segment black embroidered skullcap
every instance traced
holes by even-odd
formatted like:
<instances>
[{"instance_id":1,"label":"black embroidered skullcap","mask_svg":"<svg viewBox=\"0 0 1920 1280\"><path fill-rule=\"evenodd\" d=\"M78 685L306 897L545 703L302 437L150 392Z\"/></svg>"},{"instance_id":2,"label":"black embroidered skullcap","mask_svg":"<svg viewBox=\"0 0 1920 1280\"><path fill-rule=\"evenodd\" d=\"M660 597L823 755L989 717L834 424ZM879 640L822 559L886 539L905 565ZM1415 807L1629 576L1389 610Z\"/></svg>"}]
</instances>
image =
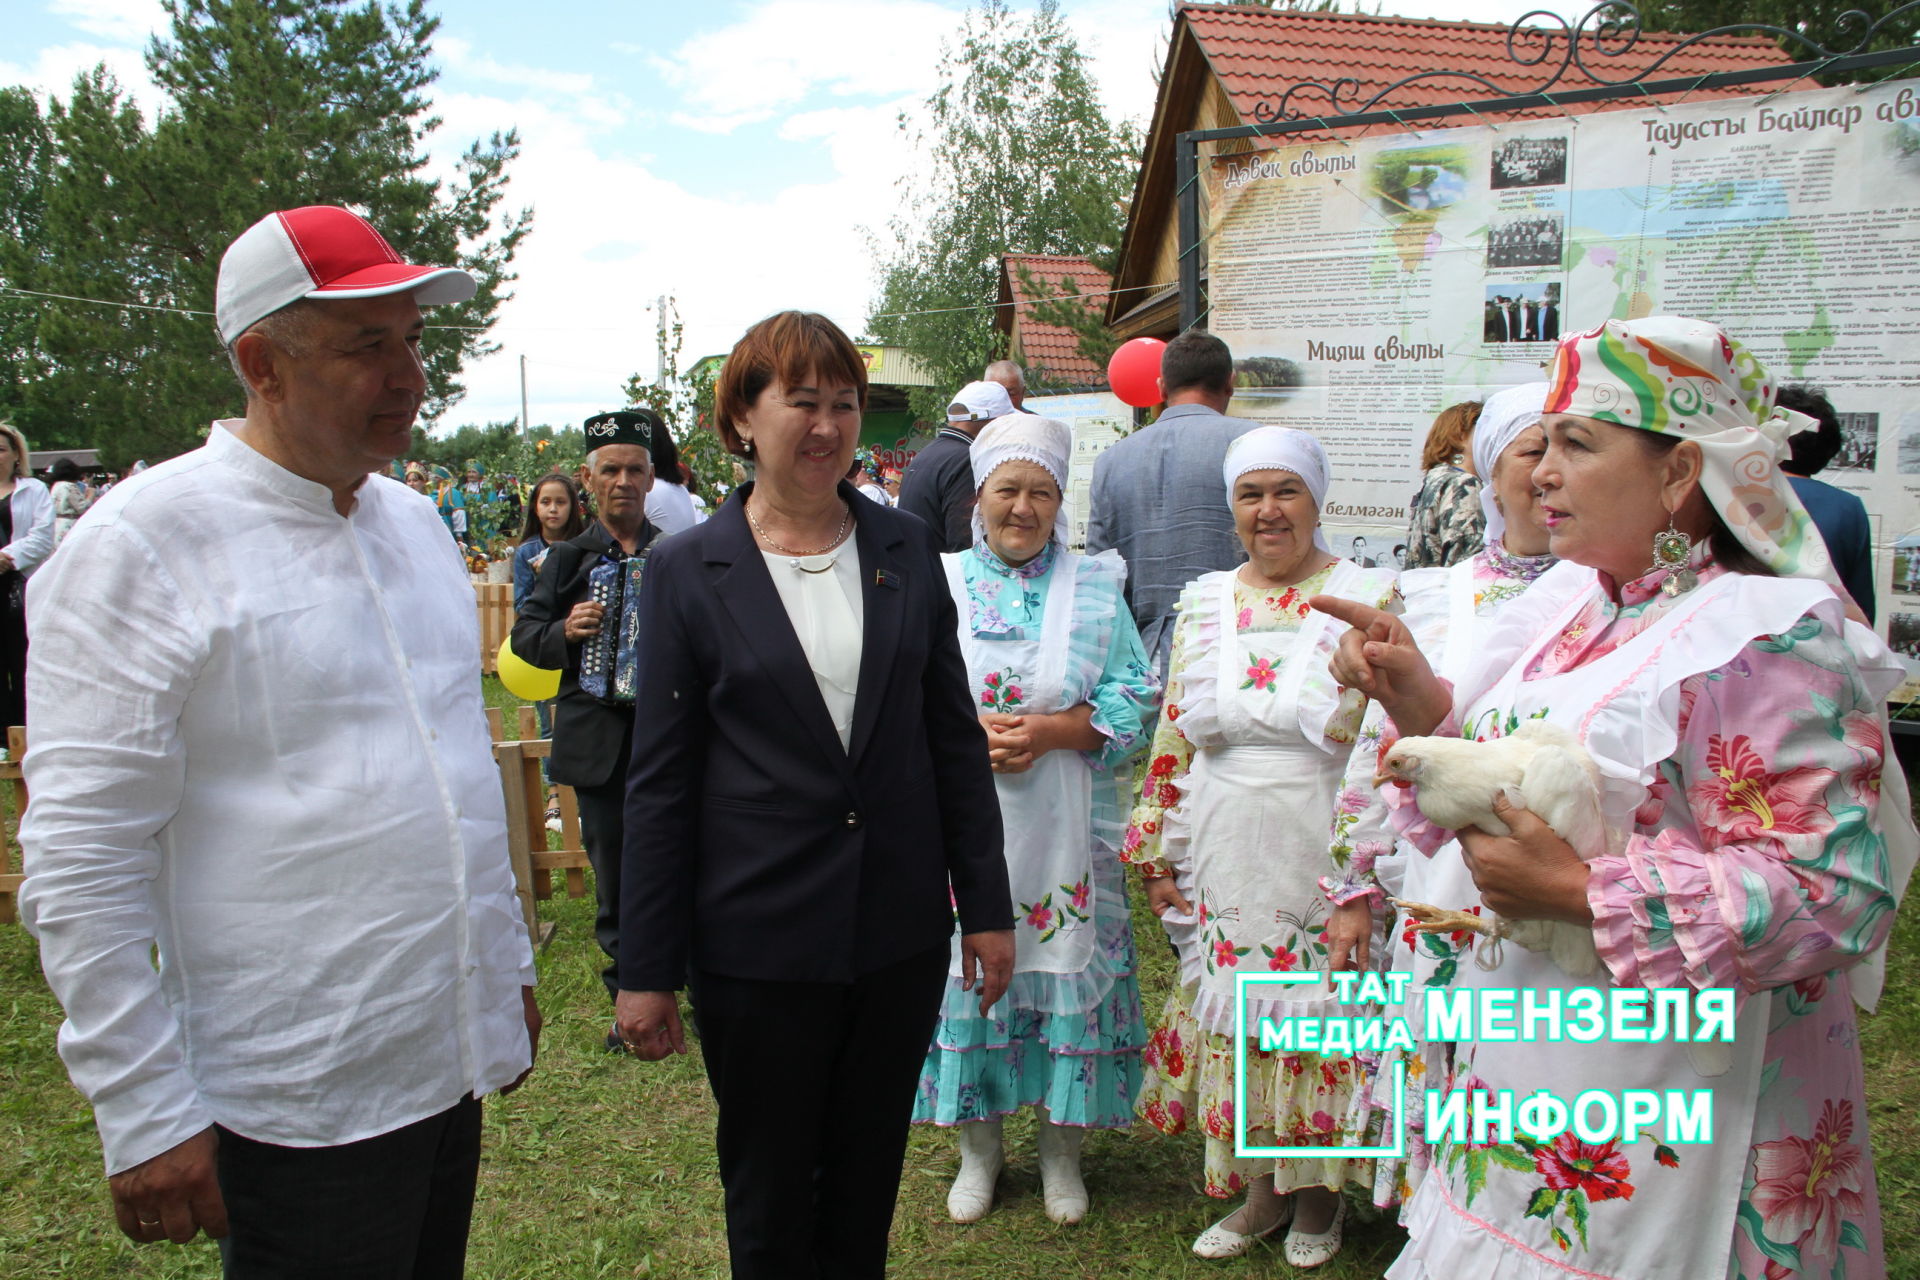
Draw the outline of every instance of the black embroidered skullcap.
<instances>
[{"instance_id":1,"label":"black embroidered skullcap","mask_svg":"<svg viewBox=\"0 0 1920 1280\"><path fill-rule=\"evenodd\" d=\"M604 445L637 445L651 452L656 433L665 433L658 416L644 407L606 412L590 417L583 423L586 447L589 452Z\"/></svg>"}]
</instances>

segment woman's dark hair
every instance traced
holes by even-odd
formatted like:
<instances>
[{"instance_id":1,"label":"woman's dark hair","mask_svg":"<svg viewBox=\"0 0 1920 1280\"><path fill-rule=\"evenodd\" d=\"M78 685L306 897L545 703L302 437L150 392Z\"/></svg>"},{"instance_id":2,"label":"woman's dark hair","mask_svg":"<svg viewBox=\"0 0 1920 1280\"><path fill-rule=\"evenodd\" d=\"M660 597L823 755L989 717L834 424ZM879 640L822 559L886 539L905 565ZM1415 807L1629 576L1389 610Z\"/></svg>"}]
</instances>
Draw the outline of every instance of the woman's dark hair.
<instances>
[{"instance_id":1,"label":"woman's dark hair","mask_svg":"<svg viewBox=\"0 0 1920 1280\"><path fill-rule=\"evenodd\" d=\"M814 313L785 310L753 325L729 353L717 380L715 425L729 453L750 457L736 428L756 399L776 380L791 386L813 373L833 383L855 386L860 410L865 411L869 391L865 361L844 332L827 317Z\"/></svg>"},{"instance_id":2,"label":"woman's dark hair","mask_svg":"<svg viewBox=\"0 0 1920 1280\"><path fill-rule=\"evenodd\" d=\"M1712 527L1708 538L1709 548L1714 560L1728 571L1757 576L1779 576L1778 572L1763 561L1741 542L1718 514L1709 507L1709 517ZM1670 453L1681 441L1681 437L1665 433L1627 428L1634 431L1644 449L1652 456L1663 456Z\"/></svg>"},{"instance_id":3,"label":"woman's dark hair","mask_svg":"<svg viewBox=\"0 0 1920 1280\"><path fill-rule=\"evenodd\" d=\"M530 489L525 504L525 519L521 542L545 537L538 513L539 494L542 487L550 483L559 483L568 495L570 506L568 519L561 532L561 540L569 540L580 535L585 529L585 508L581 492L573 478L558 471L553 471L541 477Z\"/></svg>"},{"instance_id":4,"label":"woman's dark hair","mask_svg":"<svg viewBox=\"0 0 1920 1280\"><path fill-rule=\"evenodd\" d=\"M71 458L61 457L56 460L49 469L48 478L55 482L76 482L82 480L82 473L79 467Z\"/></svg>"}]
</instances>

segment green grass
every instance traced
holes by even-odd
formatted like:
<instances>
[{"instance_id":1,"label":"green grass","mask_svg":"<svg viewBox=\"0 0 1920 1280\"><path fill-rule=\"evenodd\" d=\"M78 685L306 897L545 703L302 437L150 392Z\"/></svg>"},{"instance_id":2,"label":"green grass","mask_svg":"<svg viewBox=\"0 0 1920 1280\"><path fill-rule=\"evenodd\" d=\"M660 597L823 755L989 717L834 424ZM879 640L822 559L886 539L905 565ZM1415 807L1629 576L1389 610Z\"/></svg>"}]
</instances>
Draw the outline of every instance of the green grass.
<instances>
[{"instance_id":1,"label":"green grass","mask_svg":"<svg viewBox=\"0 0 1920 1280\"><path fill-rule=\"evenodd\" d=\"M712 1111L697 1053L664 1064L640 1064L603 1051L607 1012L592 935L592 901L557 898L541 907L559 930L539 964L546 1028L538 1070L519 1094L488 1102L484 1156L468 1271L479 1278L725 1277L720 1189L712 1153ZM1120 1278L1293 1276L1277 1249L1261 1248L1238 1262L1203 1264L1187 1251L1192 1238L1226 1208L1200 1193L1201 1142L1195 1135L1169 1140L1143 1127L1091 1136L1083 1163L1095 1207L1079 1228L1055 1227L1042 1212L1030 1118L1008 1123L1009 1163L999 1207L982 1223L965 1228L946 1222L943 1199L958 1161L949 1133L916 1128L909 1150L894 1234L892 1276L922 1278L1035 1276ZM43 984L31 939L18 927L0 927L0 1277L215 1277L220 1269L211 1245L135 1247L113 1225L89 1110L67 1081L54 1049L60 1011ZM1883 1012L1864 1021L1862 1034L1890 1275L1920 1275L1920 925L1908 910L1897 923ZM1318 1274L1336 1280L1371 1280L1383 1272L1403 1240L1398 1228L1367 1207L1350 1223L1346 1251ZM1171 982L1169 958L1140 913L1145 1000L1155 1010ZM512 702L489 680L490 701Z\"/></svg>"}]
</instances>

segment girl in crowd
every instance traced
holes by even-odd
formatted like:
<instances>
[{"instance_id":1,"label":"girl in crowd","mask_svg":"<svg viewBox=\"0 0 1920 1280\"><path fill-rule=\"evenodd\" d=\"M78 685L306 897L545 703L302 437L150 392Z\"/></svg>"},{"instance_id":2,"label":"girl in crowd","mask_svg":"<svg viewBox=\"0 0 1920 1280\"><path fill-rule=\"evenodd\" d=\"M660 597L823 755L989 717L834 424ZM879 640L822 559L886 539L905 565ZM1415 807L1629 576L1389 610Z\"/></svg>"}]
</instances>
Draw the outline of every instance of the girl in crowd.
<instances>
[{"instance_id":1,"label":"girl in crowd","mask_svg":"<svg viewBox=\"0 0 1920 1280\"><path fill-rule=\"evenodd\" d=\"M962 1164L947 1203L954 1221L975 1222L988 1212L1003 1157L1002 1117L1033 1105L1039 1124L1039 1163L1047 1215L1057 1223L1079 1222L1089 1207L1078 1156L1086 1129L1131 1127L1145 1037L1124 879L1117 854L1126 819L1130 761L1146 744L1144 729L1158 702L1158 685L1123 597L1126 566L1115 551L1088 558L1068 551L1064 492L1073 439L1066 423L1013 413L987 425L970 448L977 495L971 549L943 557L973 700L987 733L1016 912L1016 972L1004 1002L984 1017L964 981L956 942L940 1021L923 1071L914 1119L957 1127Z\"/></svg>"},{"instance_id":2,"label":"girl in crowd","mask_svg":"<svg viewBox=\"0 0 1920 1280\"><path fill-rule=\"evenodd\" d=\"M1458 1045L1452 1087L1574 1100L1586 1091L1712 1091L1712 1141L1676 1147L1658 1128L1596 1142L1572 1132L1435 1143L1432 1167L1403 1214L1413 1239L1388 1274L1394 1280L1490 1275L1661 1278L1885 1274L1853 1002L1872 1007L1882 981L1881 949L1919 842L1899 767L1886 768L1883 698L1901 680L1901 666L1868 630L1848 619L1819 536L1776 465L1799 416L1775 409L1773 380L1745 348L1709 323L1663 317L1606 323L1559 345L1545 407L1546 452L1533 473L1559 564L1492 621L1465 675L1449 689L1399 619L1328 596L1314 603L1357 624L1341 641L1335 674L1384 702L1399 731L1492 737L1539 717L1575 732L1600 768L1603 811L1622 839L1586 864L1534 815L1497 804L1510 836L1467 830L1434 873L1471 886L1485 911L1507 918L1567 921L1590 929L1605 975L1572 979L1546 955L1507 944L1489 968L1459 964L1454 985L1559 995L1580 987L1734 989L1739 1007L1732 1044L1482 1040ZM1424 849L1446 841L1401 800L1398 823Z\"/></svg>"},{"instance_id":3,"label":"girl in crowd","mask_svg":"<svg viewBox=\"0 0 1920 1280\"><path fill-rule=\"evenodd\" d=\"M1329 477L1325 455L1311 434L1264 426L1236 438L1225 456L1224 477L1237 532L1250 559L1237 570L1205 574L1189 585L1178 606L1165 702L1122 856L1143 868L1152 907L1180 951L1180 978L1148 1046L1140 1113L1158 1129L1176 1135L1197 1120L1206 1133L1206 1191L1220 1199L1245 1191L1245 1205L1198 1237L1193 1252L1208 1258L1236 1256L1291 1222L1285 1253L1294 1266L1319 1266L1340 1249L1343 1184L1371 1185L1372 1163L1332 1151L1324 1158L1261 1160L1235 1157L1235 974L1328 971L1368 953L1372 921L1364 886L1326 896L1346 857L1345 835L1366 800L1376 744L1359 741L1366 701L1358 691L1336 687L1326 667L1342 628L1306 605L1319 592L1384 610L1399 607L1393 571L1361 568L1332 555L1318 524ZM1348 1058L1266 1051L1247 1045L1244 1097L1249 1144L1340 1147L1366 1142L1350 1118L1367 1113L1354 1063ZM1247 1018L1338 1015L1321 983L1247 1001Z\"/></svg>"},{"instance_id":4,"label":"girl in crowd","mask_svg":"<svg viewBox=\"0 0 1920 1280\"><path fill-rule=\"evenodd\" d=\"M48 486L31 475L29 450L23 436L9 424L0 423L0 730L26 724L25 670L28 640L24 599L26 580L54 550L55 512Z\"/></svg>"},{"instance_id":5,"label":"girl in crowd","mask_svg":"<svg viewBox=\"0 0 1920 1280\"><path fill-rule=\"evenodd\" d=\"M585 502L573 479L556 471L544 476L535 484L526 504L526 519L513 560L513 605L517 616L533 590L535 579L551 545L577 537L586 529ZM558 792L549 779L545 822L549 829L557 830L561 821ZM552 699L534 703L541 737L552 737ZM543 779L547 777L547 761L542 762Z\"/></svg>"}]
</instances>

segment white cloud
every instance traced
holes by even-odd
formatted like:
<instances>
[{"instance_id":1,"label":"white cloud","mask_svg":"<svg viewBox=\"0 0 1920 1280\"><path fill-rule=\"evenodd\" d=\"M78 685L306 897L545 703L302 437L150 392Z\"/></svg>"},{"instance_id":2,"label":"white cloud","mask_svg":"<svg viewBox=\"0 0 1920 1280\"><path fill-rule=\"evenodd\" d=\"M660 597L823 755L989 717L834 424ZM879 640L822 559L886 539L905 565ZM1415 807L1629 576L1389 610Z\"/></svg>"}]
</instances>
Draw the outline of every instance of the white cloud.
<instances>
[{"instance_id":1,"label":"white cloud","mask_svg":"<svg viewBox=\"0 0 1920 1280\"><path fill-rule=\"evenodd\" d=\"M137 102L149 124L168 98L148 74L142 55L137 49L82 43L75 43L43 48L30 66L0 61L0 84L25 86L44 101L49 97L70 98L75 78L103 62L122 89Z\"/></svg>"},{"instance_id":2,"label":"white cloud","mask_svg":"<svg viewBox=\"0 0 1920 1280\"><path fill-rule=\"evenodd\" d=\"M46 11L91 35L121 43L144 44L149 35L165 26L166 18L158 0L53 0Z\"/></svg>"},{"instance_id":3,"label":"white cloud","mask_svg":"<svg viewBox=\"0 0 1920 1280\"><path fill-rule=\"evenodd\" d=\"M666 82L679 90L689 109L679 117L703 131L723 132L800 104L819 91L839 96L896 95L930 88L940 40L957 28L959 14L930 0L771 0L737 23L697 34L669 55L648 57ZM704 127L691 122L701 116L711 121Z\"/></svg>"}]
</instances>

